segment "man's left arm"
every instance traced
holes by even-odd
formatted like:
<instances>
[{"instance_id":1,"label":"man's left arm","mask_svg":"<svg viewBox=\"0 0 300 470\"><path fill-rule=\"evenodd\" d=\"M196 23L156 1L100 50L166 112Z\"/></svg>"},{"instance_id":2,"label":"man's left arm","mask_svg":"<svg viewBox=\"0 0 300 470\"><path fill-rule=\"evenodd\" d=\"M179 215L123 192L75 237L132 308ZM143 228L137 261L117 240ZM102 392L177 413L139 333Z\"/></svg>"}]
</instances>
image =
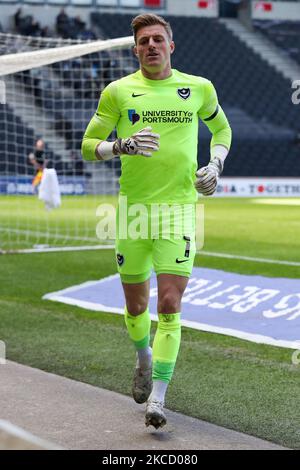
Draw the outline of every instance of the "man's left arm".
<instances>
[{"instance_id":1,"label":"man's left arm","mask_svg":"<svg viewBox=\"0 0 300 470\"><path fill-rule=\"evenodd\" d=\"M196 177L195 186L198 192L206 196L212 195L217 187L218 179L223 170L225 160L228 154L230 148L232 135L231 129L225 114L218 102L217 94L211 82L207 81L204 86L204 99L203 104L198 113L199 117L209 129L212 134L210 146L210 161L208 165L199 169L196 173Z\"/></svg>"}]
</instances>

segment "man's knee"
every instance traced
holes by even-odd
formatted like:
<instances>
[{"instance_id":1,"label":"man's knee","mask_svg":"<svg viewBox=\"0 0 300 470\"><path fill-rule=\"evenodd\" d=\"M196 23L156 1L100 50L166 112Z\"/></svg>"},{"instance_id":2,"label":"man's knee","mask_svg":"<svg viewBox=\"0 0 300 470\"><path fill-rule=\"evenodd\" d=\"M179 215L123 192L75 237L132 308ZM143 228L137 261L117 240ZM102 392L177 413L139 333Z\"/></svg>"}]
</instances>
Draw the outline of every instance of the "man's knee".
<instances>
[{"instance_id":1,"label":"man's knee","mask_svg":"<svg viewBox=\"0 0 300 470\"><path fill-rule=\"evenodd\" d=\"M149 280L141 284L129 284L123 283L123 288L126 301L126 305L128 313L134 316L139 315L146 311L149 301L149 289L150 285Z\"/></svg>"},{"instance_id":2,"label":"man's knee","mask_svg":"<svg viewBox=\"0 0 300 470\"><path fill-rule=\"evenodd\" d=\"M134 301L126 301L126 305L128 313L133 316L137 316L141 314L146 311L148 305L146 301L142 302L138 302L133 300Z\"/></svg>"},{"instance_id":3,"label":"man's knee","mask_svg":"<svg viewBox=\"0 0 300 470\"><path fill-rule=\"evenodd\" d=\"M177 292L172 292L172 290L170 290L162 294L158 300L158 313L163 313L167 314L176 313L180 311L181 305L181 296L179 296Z\"/></svg>"}]
</instances>

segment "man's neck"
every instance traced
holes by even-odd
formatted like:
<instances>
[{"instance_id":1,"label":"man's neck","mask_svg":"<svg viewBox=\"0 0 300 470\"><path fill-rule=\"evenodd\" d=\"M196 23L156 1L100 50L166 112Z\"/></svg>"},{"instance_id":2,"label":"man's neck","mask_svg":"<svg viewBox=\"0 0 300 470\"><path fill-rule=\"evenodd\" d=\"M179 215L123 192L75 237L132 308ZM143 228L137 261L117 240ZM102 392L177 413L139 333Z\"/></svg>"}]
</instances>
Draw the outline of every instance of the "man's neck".
<instances>
[{"instance_id":1,"label":"man's neck","mask_svg":"<svg viewBox=\"0 0 300 470\"><path fill-rule=\"evenodd\" d=\"M166 69L155 72L151 72L146 70L145 68L141 67L141 71L143 76L148 79L153 80L163 80L168 78L172 76L172 71L171 66L167 66Z\"/></svg>"}]
</instances>

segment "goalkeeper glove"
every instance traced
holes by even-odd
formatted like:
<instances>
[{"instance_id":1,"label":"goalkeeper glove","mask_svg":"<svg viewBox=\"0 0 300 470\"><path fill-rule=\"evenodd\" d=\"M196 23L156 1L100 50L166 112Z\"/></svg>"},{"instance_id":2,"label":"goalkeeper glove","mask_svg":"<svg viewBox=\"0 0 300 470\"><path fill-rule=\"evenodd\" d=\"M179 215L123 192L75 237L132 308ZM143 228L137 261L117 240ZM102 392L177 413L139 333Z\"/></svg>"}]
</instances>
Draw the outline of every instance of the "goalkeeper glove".
<instances>
[{"instance_id":1,"label":"goalkeeper glove","mask_svg":"<svg viewBox=\"0 0 300 470\"><path fill-rule=\"evenodd\" d=\"M223 168L223 163L221 159L217 157L210 161L208 165L199 169L196 173L197 178L195 182L195 187L197 191L205 196L210 196L215 192L217 185L220 174L221 175Z\"/></svg>"},{"instance_id":2,"label":"goalkeeper glove","mask_svg":"<svg viewBox=\"0 0 300 470\"><path fill-rule=\"evenodd\" d=\"M141 155L147 157L151 157L153 152L159 150L159 141L160 135L153 133L151 127L147 127L132 135L131 137L124 139L119 138L113 142L102 141L96 148L96 156L103 160L108 160L122 154L131 155Z\"/></svg>"}]
</instances>

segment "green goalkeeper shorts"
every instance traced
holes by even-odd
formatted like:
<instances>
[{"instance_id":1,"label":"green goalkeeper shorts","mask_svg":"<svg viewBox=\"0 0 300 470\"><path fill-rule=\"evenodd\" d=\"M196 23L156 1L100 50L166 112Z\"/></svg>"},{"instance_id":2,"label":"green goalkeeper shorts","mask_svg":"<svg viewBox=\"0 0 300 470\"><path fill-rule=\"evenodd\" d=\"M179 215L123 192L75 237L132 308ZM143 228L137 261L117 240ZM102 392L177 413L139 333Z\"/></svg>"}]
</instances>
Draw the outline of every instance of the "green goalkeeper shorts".
<instances>
[{"instance_id":1,"label":"green goalkeeper shorts","mask_svg":"<svg viewBox=\"0 0 300 470\"><path fill-rule=\"evenodd\" d=\"M116 258L118 270L123 283L140 283L150 278L153 267L157 275L164 273L189 277L192 271L196 251L195 240L195 204L176 205L156 204L147 205L133 204L124 207L119 204L116 221Z\"/></svg>"}]
</instances>

